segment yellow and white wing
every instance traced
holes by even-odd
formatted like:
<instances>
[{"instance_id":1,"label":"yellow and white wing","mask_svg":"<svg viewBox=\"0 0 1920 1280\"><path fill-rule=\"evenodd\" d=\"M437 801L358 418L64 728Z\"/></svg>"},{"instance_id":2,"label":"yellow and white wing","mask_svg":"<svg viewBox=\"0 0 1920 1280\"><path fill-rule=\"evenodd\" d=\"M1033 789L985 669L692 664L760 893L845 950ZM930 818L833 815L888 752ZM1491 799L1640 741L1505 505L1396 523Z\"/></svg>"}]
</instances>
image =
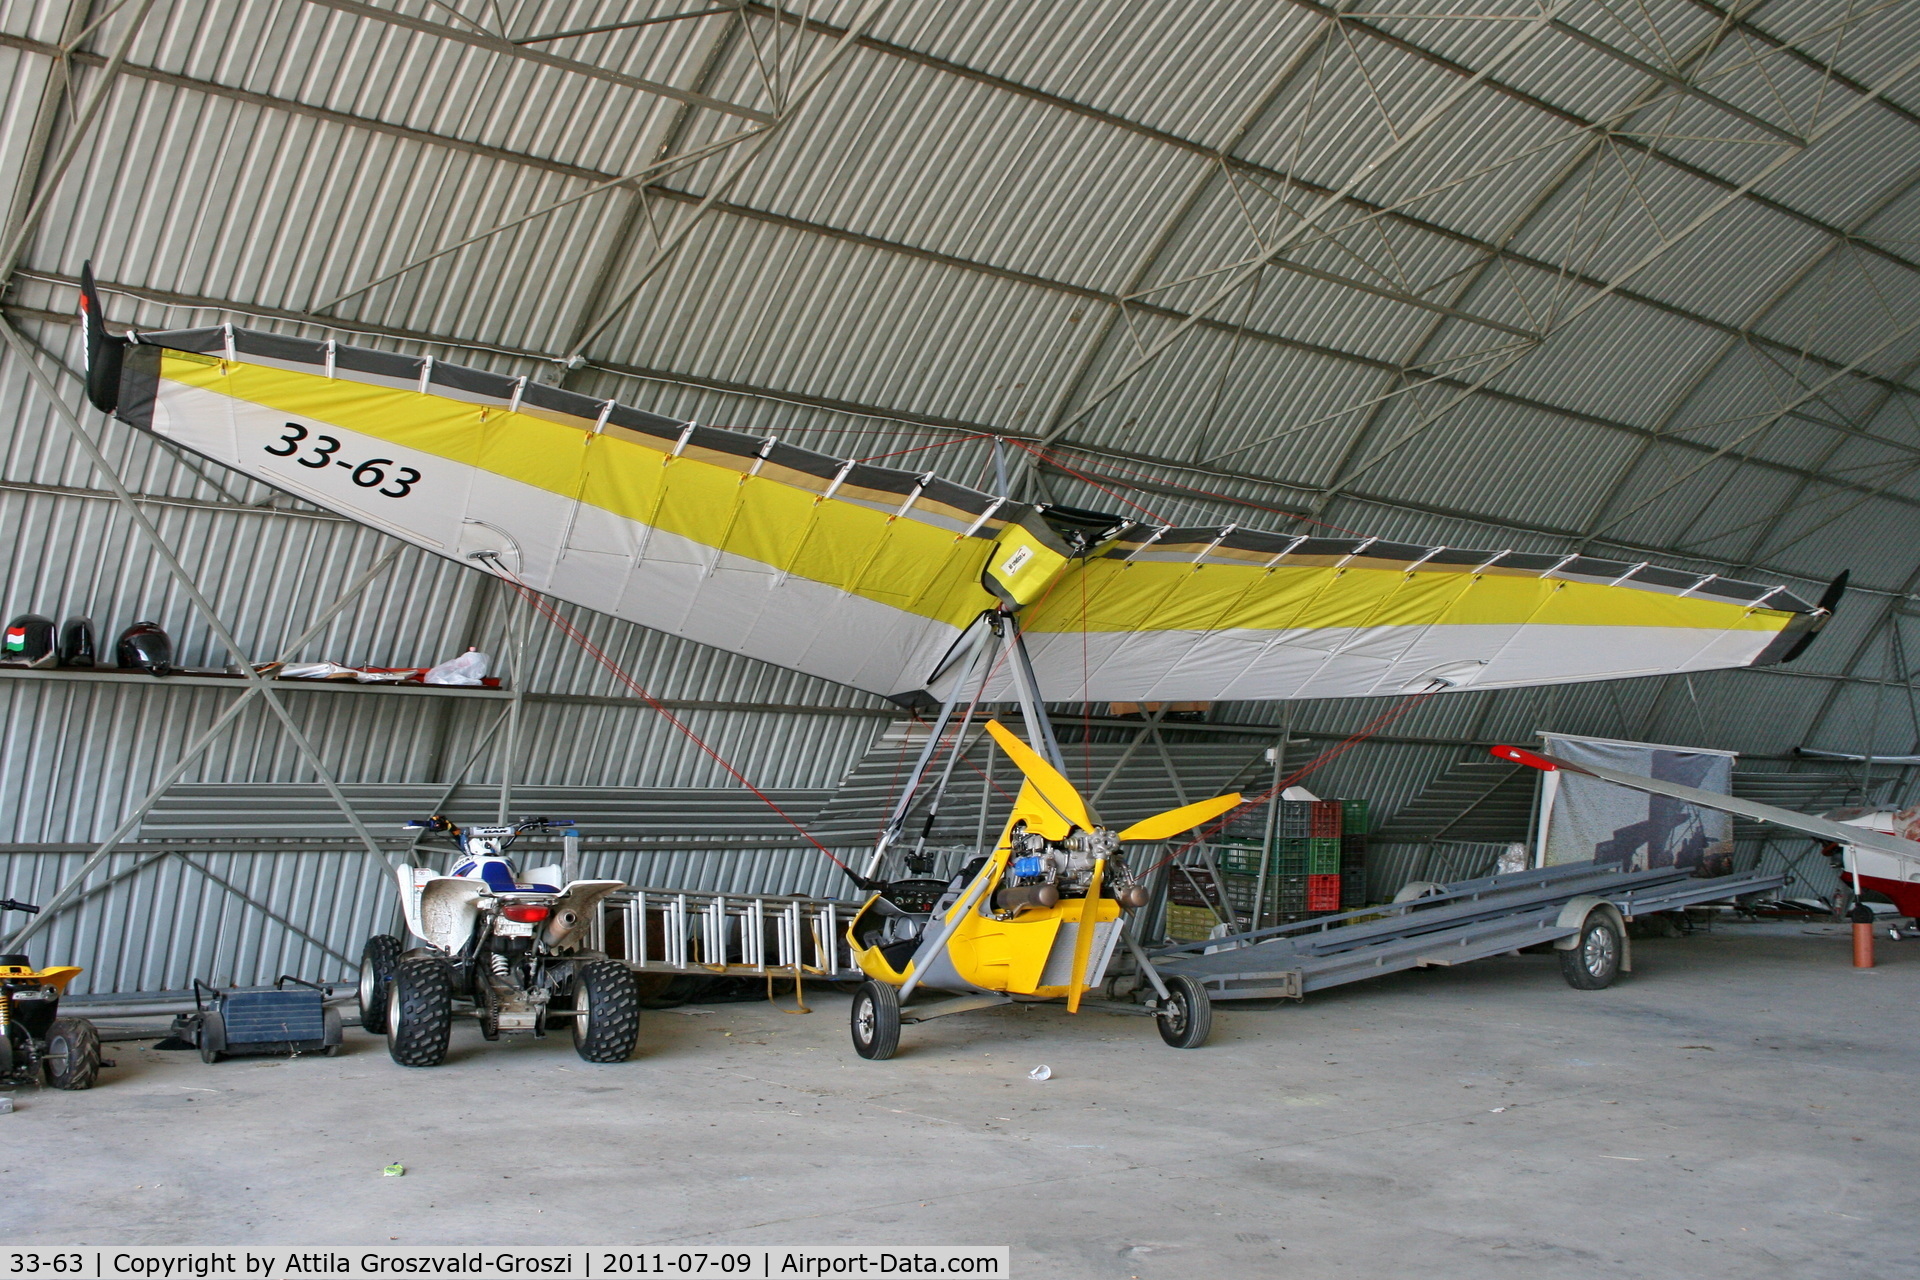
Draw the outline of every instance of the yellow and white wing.
<instances>
[{"instance_id":1,"label":"yellow and white wing","mask_svg":"<svg viewBox=\"0 0 1920 1280\"><path fill-rule=\"evenodd\" d=\"M1528 554L1392 543L1364 538L1306 538L1214 528L1133 531L1072 569L1084 582L1065 581L1023 619L1037 672L1048 696L1064 700L1244 700L1396 695L1432 688L1494 688L1595 680L1766 664L1787 658L1828 616L1783 590L1714 576L1583 556Z\"/></svg>"},{"instance_id":2,"label":"yellow and white wing","mask_svg":"<svg viewBox=\"0 0 1920 1280\"><path fill-rule=\"evenodd\" d=\"M941 660L985 609L1020 608L1045 696L1061 700L1223 700L1381 695L1432 687L1500 687L1731 667L1778 660L1826 615L1778 589L1624 563L1214 529L1160 529L1070 509L1016 503L926 475L849 461L742 433L684 422L504 375L384 352L223 327L138 335L122 352L112 402L121 419L274 486L435 553L463 561L490 557L536 590L649 627L895 698L942 690ZM987 689L991 699L1011 696L1004 667Z\"/></svg>"},{"instance_id":3,"label":"yellow and white wing","mask_svg":"<svg viewBox=\"0 0 1920 1280\"><path fill-rule=\"evenodd\" d=\"M117 411L123 419L253 477L435 553L466 561L489 552L527 585L599 612L882 694L917 689L967 623L997 600L982 584L982 569L1001 534L1033 511L933 477L854 463L766 439L676 420L527 381L412 357L239 330L214 329L145 335L125 352ZM1029 553L1022 565L1064 564L1064 556Z\"/></svg>"}]
</instances>

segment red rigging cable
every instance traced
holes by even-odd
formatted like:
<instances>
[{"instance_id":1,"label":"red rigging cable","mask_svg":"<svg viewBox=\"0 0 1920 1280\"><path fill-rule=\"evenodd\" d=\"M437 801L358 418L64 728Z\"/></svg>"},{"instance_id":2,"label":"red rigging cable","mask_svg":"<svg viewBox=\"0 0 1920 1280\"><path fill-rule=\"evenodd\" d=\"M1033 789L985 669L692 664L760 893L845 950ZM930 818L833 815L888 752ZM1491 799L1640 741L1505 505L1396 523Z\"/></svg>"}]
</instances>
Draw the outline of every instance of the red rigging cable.
<instances>
[{"instance_id":1,"label":"red rigging cable","mask_svg":"<svg viewBox=\"0 0 1920 1280\"><path fill-rule=\"evenodd\" d=\"M860 463L869 463L887 458L955 445L989 437L996 433L980 432L947 440L937 441L927 444L867 456L854 460Z\"/></svg>"},{"instance_id":2,"label":"red rigging cable","mask_svg":"<svg viewBox=\"0 0 1920 1280\"><path fill-rule=\"evenodd\" d=\"M1119 493L1040 449L1008 437L1002 437L1006 442L1038 459L1048 461L1065 473L1088 484L1127 506L1146 515L1157 523L1166 524L1171 523L1162 516L1150 509L1126 498Z\"/></svg>"},{"instance_id":3,"label":"red rigging cable","mask_svg":"<svg viewBox=\"0 0 1920 1280\"><path fill-rule=\"evenodd\" d=\"M537 592L524 583L493 556L482 560L523 600L689 740L725 772L770 809L832 863L852 877L852 869L690 727L650 693ZM1173 861L1239 816L1273 800L1290 785L1359 744L1440 690L1436 689L1410 695L1260 795L1229 812L1147 869L1149 873ZM988 676L989 682L1007 656L1004 649ZM986 774L962 753L961 757L976 773ZM1035 605L1042 604L1059 580L1055 580ZM995 782L994 789L1005 797L1008 793ZM952 749L959 750L958 735Z\"/></svg>"},{"instance_id":4,"label":"red rigging cable","mask_svg":"<svg viewBox=\"0 0 1920 1280\"><path fill-rule=\"evenodd\" d=\"M494 557L484 560L518 595L651 708L665 719L730 776L761 801L823 855L852 877L853 870L825 846L774 800L750 781L696 732L654 697L569 621L542 596L528 587Z\"/></svg>"},{"instance_id":5,"label":"red rigging cable","mask_svg":"<svg viewBox=\"0 0 1920 1280\"><path fill-rule=\"evenodd\" d=\"M1405 698L1280 781L1268 790L1238 806L1167 854L1140 875L1148 874L1170 863L1222 829L1235 819L1277 799L1287 787L1350 750L1443 689L1428 689Z\"/></svg>"},{"instance_id":6,"label":"red rigging cable","mask_svg":"<svg viewBox=\"0 0 1920 1280\"><path fill-rule=\"evenodd\" d=\"M1206 489L1157 477L1147 477L1142 473L1126 470L1102 458L1100 465L1108 471L1117 471L1123 477L1152 479L1155 484L1188 492L1199 496L1274 514L1296 521L1356 537L1367 536L1354 531L1281 508L1273 507L1221 491ZM1053 453L1042 450L1038 455L1085 480L1090 474L1125 485L1127 480L1101 472L1073 472Z\"/></svg>"}]
</instances>

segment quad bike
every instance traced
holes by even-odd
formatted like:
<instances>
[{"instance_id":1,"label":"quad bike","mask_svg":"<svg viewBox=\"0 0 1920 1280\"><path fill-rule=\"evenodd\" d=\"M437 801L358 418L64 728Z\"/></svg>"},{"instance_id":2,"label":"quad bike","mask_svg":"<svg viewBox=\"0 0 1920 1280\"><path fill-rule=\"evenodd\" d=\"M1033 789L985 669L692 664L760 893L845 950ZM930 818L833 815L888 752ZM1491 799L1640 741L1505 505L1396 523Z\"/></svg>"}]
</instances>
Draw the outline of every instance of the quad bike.
<instances>
[{"instance_id":1,"label":"quad bike","mask_svg":"<svg viewBox=\"0 0 1920 1280\"><path fill-rule=\"evenodd\" d=\"M522 832L570 827L571 822L537 818L510 825L461 828L438 815L406 826L451 838L458 851L445 875L408 865L396 871L407 927L424 945L407 948L397 936L377 935L366 943L359 980L359 1006L363 1028L388 1037L390 1056L404 1067L430 1067L444 1061L455 1013L476 1018L487 1041L508 1033L543 1036L551 1025L568 1021L577 1053L589 1062L621 1062L630 1056L637 1042L641 995L635 975L624 964L584 948L596 905L623 884L615 880L583 880L565 884L561 865L535 867L522 880L506 852Z\"/></svg>"},{"instance_id":2,"label":"quad bike","mask_svg":"<svg viewBox=\"0 0 1920 1280\"><path fill-rule=\"evenodd\" d=\"M67 985L84 970L78 967L56 966L36 971L25 954L0 954L0 1085L46 1082L58 1089L80 1090L92 1087L102 1064L99 1035L87 1019L58 1017L58 1003ZM0 899L0 909L36 914L40 908L9 899Z\"/></svg>"}]
</instances>

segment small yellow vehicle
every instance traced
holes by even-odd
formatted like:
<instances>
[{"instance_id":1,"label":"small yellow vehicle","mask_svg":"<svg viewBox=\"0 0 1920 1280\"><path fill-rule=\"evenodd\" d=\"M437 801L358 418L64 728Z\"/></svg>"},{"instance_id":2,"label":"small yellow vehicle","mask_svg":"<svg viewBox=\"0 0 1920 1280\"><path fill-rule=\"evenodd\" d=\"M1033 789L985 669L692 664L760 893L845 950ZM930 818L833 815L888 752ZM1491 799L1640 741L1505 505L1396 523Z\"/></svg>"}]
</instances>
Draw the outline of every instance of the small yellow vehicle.
<instances>
[{"instance_id":1,"label":"small yellow vehicle","mask_svg":"<svg viewBox=\"0 0 1920 1280\"><path fill-rule=\"evenodd\" d=\"M1164 1042L1179 1048L1199 1048L1211 1030L1210 1003L1200 983L1181 976L1164 981L1126 933L1127 913L1147 904L1149 895L1123 857L1122 843L1171 839L1237 807L1243 800L1238 792L1174 809L1115 832L1101 825L1084 799L1057 768L995 720L986 729L1025 776L1007 826L992 855L977 858L951 880L907 879L881 884L848 926L847 942L867 979L855 993L850 1017L853 1046L861 1057L879 1061L895 1054L902 1025L1018 1001L1064 1000L1070 1013L1079 1011L1087 992L1100 987L1116 949L1127 944L1155 993L1144 1005L1101 1005L1155 1016ZM957 994L945 1001L911 1007L906 1000L921 988Z\"/></svg>"},{"instance_id":2,"label":"small yellow vehicle","mask_svg":"<svg viewBox=\"0 0 1920 1280\"><path fill-rule=\"evenodd\" d=\"M62 1090L90 1089L102 1064L98 1032L87 1019L58 1017L58 1005L67 985L84 970L74 966L54 966L36 970L25 954L0 954L0 1086L45 1082ZM37 913L38 908L9 899L0 899L0 909Z\"/></svg>"}]
</instances>

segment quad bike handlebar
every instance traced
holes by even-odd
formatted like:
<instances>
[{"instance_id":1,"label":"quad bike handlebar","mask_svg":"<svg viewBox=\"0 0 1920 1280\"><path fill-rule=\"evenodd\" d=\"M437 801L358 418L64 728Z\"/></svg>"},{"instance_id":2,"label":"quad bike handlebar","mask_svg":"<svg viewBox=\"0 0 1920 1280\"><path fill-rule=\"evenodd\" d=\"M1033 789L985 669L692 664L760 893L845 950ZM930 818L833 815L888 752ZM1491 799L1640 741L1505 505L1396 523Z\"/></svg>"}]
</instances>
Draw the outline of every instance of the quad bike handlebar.
<instances>
[{"instance_id":1,"label":"quad bike handlebar","mask_svg":"<svg viewBox=\"0 0 1920 1280\"><path fill-rule=\"evenodd\" d=\"M443 815L434 815L425 819L413 819L403 824L404 829L417 829L430 832L458 835L462 828ZM551 828L570 827L576 825L572 819L559 819L542 816L523 820L511 825L516 834L538 828Z\"/></svg>"},{"instance_id":2,"label":"quad bike handlebar","mask_svg":"<svg viewBox=\"0 0 1920 1280\"><path fill-rule=\"evenodd\" d=\"M15 910L30 914L39 914L41 907L11 899L0 899L0 910Z\"/></svg>"}]
</instances>

